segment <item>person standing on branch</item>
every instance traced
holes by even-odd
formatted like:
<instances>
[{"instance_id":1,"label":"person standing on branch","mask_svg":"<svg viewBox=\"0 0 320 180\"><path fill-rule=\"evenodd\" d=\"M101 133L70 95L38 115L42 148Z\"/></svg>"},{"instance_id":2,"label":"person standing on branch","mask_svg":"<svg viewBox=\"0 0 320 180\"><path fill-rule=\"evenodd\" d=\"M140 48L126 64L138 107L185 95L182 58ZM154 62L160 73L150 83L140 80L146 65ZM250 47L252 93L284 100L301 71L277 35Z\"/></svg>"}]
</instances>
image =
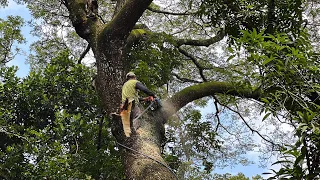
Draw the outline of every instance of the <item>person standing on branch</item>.
<instances>
[{"instance_id":1,"label":"person standing on branch","mask_svg":"<svg viewBox=\"0 0 320 180\"><path fill-rule=\"evenodd\" d=\"M139 101L139 100L150 101L154 101L155 96L156 95L152 92L139 81L137 80L136 76L133 72L129 72L126 76L126 80L127 80L124 84L122 88L122 102L120 110L121 111L120 113L125 134L128 137L130 137L131 129L131 125L137 124L139 122L133 122L133 118L134 119L140 114ZM138 94L138 90L142 91L143 92L149 96L148 98L140 99Z\"/></svg>"}]
</instances>

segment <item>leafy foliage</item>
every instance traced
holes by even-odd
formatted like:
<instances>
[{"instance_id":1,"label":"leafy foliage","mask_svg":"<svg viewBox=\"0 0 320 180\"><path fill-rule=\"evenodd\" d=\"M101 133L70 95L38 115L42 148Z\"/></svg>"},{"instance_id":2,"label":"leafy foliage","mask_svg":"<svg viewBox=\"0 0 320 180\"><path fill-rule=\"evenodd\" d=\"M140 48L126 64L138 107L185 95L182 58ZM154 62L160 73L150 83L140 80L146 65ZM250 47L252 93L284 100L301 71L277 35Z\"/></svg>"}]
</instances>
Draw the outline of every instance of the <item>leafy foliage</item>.
<instances>
[{"instance_id":1,"label":"leafy foliage","mask_svg":"<svg viewBox=\"0 0 320 180\"><path fill-rule=\"evenodd\" d=\"M146 84L149 87L154 90L168 83L171 79L171 74L174 69L178 67L181 63L181 56L175 48L170 41L171 38L164 33L160 34L155 33L155 34L150 35L146 41L141 41L134 45L128 55L128 59L131 63L129 68L134 70L140 80Z\"/></svg>"},{"instance_id":2,"label":"leafy foliage","mask_svg":"<svg viewBox=\"0 0 320 180\"><path fill-rule=\"evenodd\" d=\"M266 29L270 26L274 26L269 33L274 32L298 32L299 28L303 22L302 19L302 1L288 0L290 1L277 1L271 0L267 1L261 0L257 1L249 0L232 1L228 0L224 1L214 0L202 0L198 14L198 15L202 17L204 21L218 27L222 25L226 27L226 32L230 35L234 37L241 37L241 30L251 30L256 29L260 32L261 30Z\"/></svg>"},{"instance_id":3,"label":"leafy foliage","mask_svg":"<svg viewBox=\"0 0 320 180\"><path fill-rule=\"evenodd\" d=\"M8 5L8 1L6 0L0 0L0 5L4 7Z\"/></svg>"},{"instance_id":4,"label":"leafy foliage","mask_svg":"<svg viewBox=\"0 0 320 180\"><path fill-rule=\"evenodd\" d=\"M8 16L6 20L0 18L0 66L2 66L13 59L21 50L22 49L18 48L16 43L20 43L20 44L25 42L25 40L21 33L21 27L22 27L24 23L22 18L18 16Z\"/></svg>"},{"instance_id":5,"label":"leafy foliage","mask_svg":"<svg viewBox=\"0 0 320 180\"><path fill-rule=\"evenodd\" d=\"M121 164L119 160L118 153L114 148L113 140L110 130L104 126L100 130L98 125L102 117L105 126L108 122L105 117L96 116L102 113L99 107L99 102L94 90L90 87L92 72L87 67L73 63L73 59L68 59L70 53L66 52L60 54L49 63L46 68L37 72L31 72L29 76L24 79L15 78L15 67L1 68L1 111L0 116L1 134L1 156L0 177L8 179L19 179L24 178L29 179L36 179L45 177L56 179L63 179L72 177L84 179L102 177L110 179L118 179L121 172ZM102 130L102 138L98 140L98 132ZM97 143L102 143L101 149L97 149Z\"/></svg>"},{"instance_id":6,"label":"leafy foliage","mask_svg":"<svg viewBox=\"0 0 320 180\"><path fill-rule=\"evenodd\" d=\"M246 72L245 74L254 79L256 84L265 92L264 96L261 100L266 104L265 112L270 112L275 116L282 111L288 112L283 118L295 128L295 134L297 138L295 145L288 145L283 150L283 159L274 164L280 163L284 165L276 174L273 178L276 179L280 178L307 179L313 179L319 177L319 159L317 154L319 153L319 114L320 110L319 95L320 89L318 85L319 75L319 58L318 54L314 52L308 38L307 34L303 32L293 42L284 34L268 35L266 36L254 30L250 32L246 31L243 32L244 36L237 41L241 44L245 46L248 53L246 59L246 63L250 63L250 67L255 67L260 71L252 72Z\"/></svg>"}]
</instances>

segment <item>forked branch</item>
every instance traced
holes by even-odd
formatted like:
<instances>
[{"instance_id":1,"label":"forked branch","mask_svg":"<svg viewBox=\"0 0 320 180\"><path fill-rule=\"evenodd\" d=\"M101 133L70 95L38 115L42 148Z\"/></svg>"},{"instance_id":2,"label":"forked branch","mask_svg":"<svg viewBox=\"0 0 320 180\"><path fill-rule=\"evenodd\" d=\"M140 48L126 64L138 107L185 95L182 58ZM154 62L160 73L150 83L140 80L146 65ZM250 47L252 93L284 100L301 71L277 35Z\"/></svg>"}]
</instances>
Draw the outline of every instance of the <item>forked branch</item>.
<instances>
[{"instance_id":1,"label":"forked branch","mask_svg":"<svg viewBox=\"0 0 320 180\"><path fill-rule=\"evenodd\" d=\"M203 70L204 72L204 69L193 55L192 55L185 50L180 47L178 49L180 53L181 53L187 57L190 58L197 68L198 68L199 72L200 75L203 80L204 81L205 81L206 83L207 79L204 75Z\"/></svg>"},{"instance_id":2,"label":"forked branch","mask_svg":"<svg viewBox=\"0 0 320 180\"><path fill-rule=\"evenodd\" d=\"M90 44L88 44L86 48L82 53L80 56L79 61L78 59L78 64L81 64L82 59L84 58L89 51L91 47L90 48Z\"/></svg>"},{"instance_id":3,"label":"forked branch","mask_svg":"<svg viewBox=\"0 0 320 180\"><path fill-rule=\"evenodd\" d=\"M201 81L197 81L195 80L182 77L181 77L177 74L176 73L172 73L173 77L174 76L179 80L183 82L196 83L203 83Z\"/></svg>"}]
</instances>

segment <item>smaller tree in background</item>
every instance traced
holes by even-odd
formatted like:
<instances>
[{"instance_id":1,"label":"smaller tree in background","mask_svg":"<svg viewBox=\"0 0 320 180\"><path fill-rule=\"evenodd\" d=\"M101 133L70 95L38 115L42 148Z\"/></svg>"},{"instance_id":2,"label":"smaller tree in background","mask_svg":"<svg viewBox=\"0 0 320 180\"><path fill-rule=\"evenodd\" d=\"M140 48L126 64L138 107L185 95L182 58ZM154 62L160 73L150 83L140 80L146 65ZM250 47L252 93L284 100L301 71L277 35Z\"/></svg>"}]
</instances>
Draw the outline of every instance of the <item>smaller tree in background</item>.
<instances>
[{"instance_id":1,"label":"smaller tree in background","mask_svg":"<svg viewBox=\"0 0 320 180\"><path fill-rule=\"evenodd\" d=\"M18 16L8 16L7 19L1 19L0 17L0 64L1 68L3 66L14 58L17 54L21 52L21 49L17 47L17 44L20 44L25 43L25 40L21 33L21 28L24 24L23 18L22 18Z\"/></svg>"},{"instance_id":2,"label":"smaller tree in background","mask_svg":"<svg viewBox=\"0 0 320 180\"><path fill-rule=\"evenodd\" d=\"M31 71L27 77L21 79L15 76L16 67L1 67L0 100L0 135L1 145L0 158L2 162L0 166L0 178L9 179L40 179L46 177L56 179L64 179L71 177L82 179L92 178L97 179L101 176L111 179L120 179L123 177L122 166L118 152L114 147L114 140L109 129L102 125L108 124L107 119L102 115L102 111L99 107L99 101L95 91L91 88L91 79L93 72L88 67L75 63L74 59L69 59L70 55L68 51L59 53L44 69L40 69L36 71Z\"/></svg>"}]
</instances>

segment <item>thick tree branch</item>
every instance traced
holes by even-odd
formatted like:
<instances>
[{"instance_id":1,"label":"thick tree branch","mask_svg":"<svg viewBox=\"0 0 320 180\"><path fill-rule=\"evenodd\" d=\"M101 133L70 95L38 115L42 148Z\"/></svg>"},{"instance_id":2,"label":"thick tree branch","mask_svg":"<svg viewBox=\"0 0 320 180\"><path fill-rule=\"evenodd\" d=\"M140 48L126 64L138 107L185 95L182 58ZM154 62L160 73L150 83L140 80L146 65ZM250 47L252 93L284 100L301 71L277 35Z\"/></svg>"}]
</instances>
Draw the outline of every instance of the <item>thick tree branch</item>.
<instances>
[{"instance_id":1,"label":"thick tree branch","mask_svg":"<svg viewBox=\"0 0 320 180\"><path fill-rule=\"evenodd\" d=\"M203 81L207 81L206 77L204 75L203 70L204 70L203 68L198 62L195 57L190 54L185 50L180 47L178 49L180 53L181 53L187 57L189 57L193 62L199 70L199 73L201 77L203 80Z\"/></svg>"},{"instance_id":2,"label":"thick tree branch","mask_svg":"<svg viewBox=\"0 0 320 180\"><path fill-rule=\"evenodd\" d=\"M304 147L303 148L305 147L306 151L305 149L305 156L307 163L307 167L309 172L313 172L312 169L311 162L310 161L310 157L308 147L307 141L305 136L303 139L303 143Z\"/></svg>"},{"instance_id":3,"label":"thick tree branch","mask_svg":"<svg viewBox=\"0 0 320 180\"><path fill-rule=\"evenodd\" d=\"M216 96L213 96L213 97L215 101L214 102L215 108L216 110L215 115L217 119L217 124L215 130L215 132L218 132L218 129L221 124L222 126L219 115L220 111L218 105L219 101Z\"/></svg>"},{"instance_id":4,"label":"thick tree branch","mask_svg":"<svg viewBox=\"0 0 320 180\"><path fill-rule=\"evenodd\" d=\"M127 0L115 0L116 2L116 4L114 12L112 17L114 17L120 10L124 5L126 1Z\"/></svg>"},{"instance_id":5,"label":"thick tree branch","mask_svg":"<svg viewBox=\"0 0 320 180\"><path fill-rule=\"evenodd\" d=\"M82 60L89 51L91 47L90 48L90 44L88 44L85 50L84 49L84 53L83 51L78 61L78 65L79 63L80 65Z\"/></svg>"},{"instance_id":6,"label":"thick tree branch","mask_svg":"<svg viewBox=\"0 0 320 180\"><path fill-rule=\"evenodd\" d=\"M172 73L173 77L174 76L179 80L183 82L198 83L203 83L200 81L198 81L186 78L181 77L177 74L176 73Z\"/></svg>"},{"instance_id":7,"label":"thick tree branch","mask_svg":"<svg viewBox=\"0 0 320 180\"><path fill-rule=\"evenodd\" d=\"M207 47L222 40L225 36L225 32L226 31L223 30L219 31L217 35L209 39L198 40L188 39L176 39L176 42L178 47L182 45L186 45L199 46L205 46Z\"/></svg>"},{"instance_id":8,"label":"thick tree branch","mask_svg":"<svg viewBox=\"0 0 320 180\"><path fill-rule=\"evenodd\" d=\"M253 91L255 90L249 88L239 87L235 84L224 82L218 82L213 81L209 82L206 82L188 87L184 89L177 93L169 99L163 102L164 105L163 108L167 117L171 116L172 115L187 104L193 101L207 96L211 96L216 94L219 93L241 97L254 99L259 100L261 95L260 91Z\"/></svg>"},{"instance_id":9,"label":"thick tree branch","mask_svg":"<svg viewBox=\"0 0 320 180\"><path fill-rule=\"evenodd\" d=\"M97 15L103 24L106 24L107 23L99 13L98 15Z\"/></svg>"},{"instance_id":10,"label":"thick tree branch","mask_svg":"<svg viewBox=\"0 0 320 180\"><path fill-rule=\"evenodd\" d=\"M64 4L66 4L66 6L69 12L69 18L72 22L72 26L73 25L75 29L77 34L81 37L87 40L89 40L90 29L93 29L94 25L99 21L94 21L90 19L88 20L86 16L86 12L85 7L86 9L86 4L84 0L66 0Z\"/></svg>"},{"instance_id":11,"label":"thick tree branch","mask_svg":"<svg viewBox=\"0 0 320 180\"><path fill-rule=\"evenodd\" d=\"M147 37L147 33L148 35L149 31L144 29L133 29L128 37L126 43L127 41L126 47L129 47L136 42L140 41L138 40L146 39Z\"/></svg>"},{"instance_id":12,"label":"thick tree branch","mask_svg":"<svg viewBox=\"0 0 320 180\"><path fill-rule=\"evenodd\" d=\"M126 1L122 8L119 11L114 17L107 27L104 30L104 36L108 36L107 39L111 38L109 36L111 35L123 39L127 39L126 38L129 34L138 20L142 15L144 11L145 11L152 1L153 0L129 0L131 1ZM113 33L111 34L110 33L111 29Z\"/></svg>"},{"instance_id":13,"label":"thick tree branch","mask_svg":"<svg viewBox=\"0 0 320 180\"><path fill-rule=\"evenodd\" d=\"M147 9L150 11L157 13L165 14L170 15L190 15L198 13L196 12L184 12L180 13L172 12L164 11L155 9L149 6Z\"/></svg>"}]
</instances>

